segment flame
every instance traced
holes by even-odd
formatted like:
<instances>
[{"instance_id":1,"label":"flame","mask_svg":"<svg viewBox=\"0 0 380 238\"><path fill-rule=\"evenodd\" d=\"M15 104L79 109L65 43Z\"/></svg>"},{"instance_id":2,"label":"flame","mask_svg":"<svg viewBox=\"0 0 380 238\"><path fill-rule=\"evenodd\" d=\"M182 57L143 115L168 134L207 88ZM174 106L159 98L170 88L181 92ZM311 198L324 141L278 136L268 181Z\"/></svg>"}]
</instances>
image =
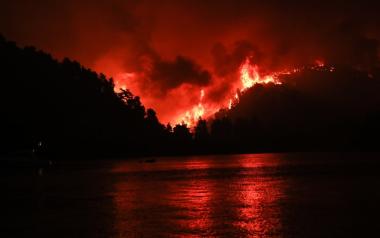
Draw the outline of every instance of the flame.
<instances>
[{"instance_id":1,"label":"flame","mask_svg":"<svg viewBox=\"0 0 380 238\"><path fill-rule=\"evenodd\" d=\"M127 83L130 82L136 78L136 74L134 73L121 73L117 75L116 75L114 84L115 84L114 92L120 92L127 89Z\"/></svg>"},{"instance_id":2,"label":"flame","mask_svg":"<svg viewBox=\"0 0 380 238\"><path fill-rule=\"evenodd\" d=\"M316 59L318 60L315 60L315 65L319 67L324 67L325 65L324 61L320 59Z\"/></svg>"},{"instance_id":3,"label":"flame","mask_svg":"<svg viewBox=\"0 0 380 238\"><path fill-rule=\"evenodd\" d=\"M250 65L249 59L247 58L245 63L242 65L240 70L241 76L240 76L243 88L243 90L251 87L260 80L260 77L258 73L258 69L257 65Z\"/></svg>"},{"instance_id":4,"label":"flame","mask_svg":"<svg viewBox=\"0 0 380 238\"><path fill-rule=\"evenodd\" d=\"M200 101L202 101L205 95L205 93L203 89L201 91Z\"/></svg>"},{"instance_id":5,"label":"flame","mask_svg":"<svg viewBox=\"0 0 380 238\"><path fill-rule=\"evenodd\" d=\"M243 92L252 87L256 84L267 84L271 83L276 84L280 84L282 83L278 80L278 76L275 74L263 75L265 76L260 75L258 65L252 64L249 57L248 57L241 66L239 71L240 75L241 87L240 92ZM221 108L226 107L225 105L220 105L216 108L206 107L203 102L205 95L205 91L202 89L200 92L200 98L199 103L190 110L179 116L175 121L177 123L187 124L190 127L194 126L197 121L207 115L211 115L218 111ZM239 99L238 93L235 93L229 100L228 98L227 108L230 110L238 103Z\"/></svg>"},{"instance_id":6,"label":"flame","mask_svg":"<svg viewBox=\"0 0 380 238\"><path fill-rule=\"evenodd\" d=\"M206 91L202 88L199 93L199 102L194 102L194 106L184 110L170 121L170 123L179 124L185 124L190 128L194 127L199 119L208 117L214 114L222 108L231 110L239 103L240 97L243 94L250 88L257 84L274 84L278 85L282 84L281 80L281 76L299 73L303 70L308 69L331 72L335 71L335 67L328 67L322 59L318 59L314 61L314 64L304 67L283 70L264 74L260 69L258 65L252 63L252 57L247 57L242 63L238 70L239 75L238 80L235 84L236 92L229 95L231 95L224 103L216 105L216 103L208 102L206 96ZM137 73L123 73L116 76L115 79L115 92L119 92L123 89L131 88L134 84L133 84L141 75Z\"/></svg>"},{"instance_id":7,"label":"flame","mask_svg":"<svg viewBox=\"0 0 380 238\"><path fill-rule=\"evenodd\" d=\"M204 105L203 104L203 100L205 96L205 91L202 89L200 92L200 98L199 103L190 110L187 111L183 114L178 117L175 121L175 123L184 124L188 125L190 127L194 126L196 122L200 119L205 115L206 109Z\"/></svg>"},{"instance_id":8,"label":"flame","mask_svg":"<svg viewBox=\"0 0 380 238\"><path fill-rule=\"evenodd\" d=\"M226 105L219 105L216 107L212 107L207 104L207 106L203 103L205 96L205 91L202 89L200 92L200 98L198 103L191 109L186 111L179 116L174 120L174 123L185 124L190 127L193 127L199 119L203 118L203 117L212 115L222 108L226 108L227 107L230 111L239 101L239 96L238 92L233 95L228 101ZM259 72L259 66L251 63L250 57L247 57L243 64L240 67L239 71L241 84L240 93L244 93L243 92L257 84L267 84L271 83L276 84L282 84L277 77L282 73L276 73L265 75L261 75Z\"/></svg>"},{"instance_id":9,"label":"flame","mask_svg":"<svg viewBox=\"0 0 380 238\"><path fill-rule=\"evenodd\" d=\"M263 76L260 75L258 66L254 64L252 65L248 56L245 61L240 68L240 77L242 85L242 89L241 90L242 92L252 87L256 84L267 84L271 83L276 84L281 84L276 73Z\"/></svg>"}]
</instances>

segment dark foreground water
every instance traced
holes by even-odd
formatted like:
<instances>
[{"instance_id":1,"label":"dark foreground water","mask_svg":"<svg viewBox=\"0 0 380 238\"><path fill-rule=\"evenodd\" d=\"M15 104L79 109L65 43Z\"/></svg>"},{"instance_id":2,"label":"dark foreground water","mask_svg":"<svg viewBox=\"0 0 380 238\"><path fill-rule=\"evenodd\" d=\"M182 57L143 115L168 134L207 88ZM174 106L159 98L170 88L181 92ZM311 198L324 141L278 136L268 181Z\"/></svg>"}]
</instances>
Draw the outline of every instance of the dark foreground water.
<instances>
[{"instance_id":1,"label":"dark foreground water","mask_svg":"<svg viewBox=\"0 0 380 238\"><path fill-rule=\"evenodd\" d=\"M380 157L375 154L265 154L257 155L203 156L192 157L160 158L154 163L143 163L138 160L128 161L84 162L61 163L44 170L29 168L13 168L3 169L0 179L1 210L0 237L380 237Z\"/></svg>"}]
</instances>

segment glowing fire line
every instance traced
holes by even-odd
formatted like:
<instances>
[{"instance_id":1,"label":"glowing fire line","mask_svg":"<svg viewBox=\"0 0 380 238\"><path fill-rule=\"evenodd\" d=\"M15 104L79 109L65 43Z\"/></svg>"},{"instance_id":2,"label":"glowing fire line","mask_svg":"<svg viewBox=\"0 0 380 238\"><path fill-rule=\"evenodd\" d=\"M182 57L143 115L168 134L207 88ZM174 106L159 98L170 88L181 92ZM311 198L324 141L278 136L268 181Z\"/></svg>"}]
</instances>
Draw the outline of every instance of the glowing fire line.
<instances>
[{"instance_id":1,"label":"glowing fire line","mask_svg":"<svg viewBox=\"0 0 380 238\"><path fill-rule=\"evenodd\" d=\"M206 93L204 89L200 90L199 102L197 103L190 109L178 116L171 122L177 124L185 124L189 127L194 127L199 119L212 115L222 108L232 109L239 101L240 94L243 94L247 90L257 84L274 84L278 85L283 83L280 81L281 75L288 75L300 72L301 70L306 69L306 67L280 71L269 74L263 75L260 73L259 66L251 63L251 57L247 57L240 67L239 72L240 85L237 86L238 92L229 98L224 105L212 106L204 102L205 100ZM126 82L136 78L136 73L125 73L120 75L120 80L116 80L115 85L115 91L118 92L122 89L126 89ZM323 60L318 59L310 68L314 70L328 70L332 72L336 69L333 67L326 67Z\"/></svg>"}]
</instances>

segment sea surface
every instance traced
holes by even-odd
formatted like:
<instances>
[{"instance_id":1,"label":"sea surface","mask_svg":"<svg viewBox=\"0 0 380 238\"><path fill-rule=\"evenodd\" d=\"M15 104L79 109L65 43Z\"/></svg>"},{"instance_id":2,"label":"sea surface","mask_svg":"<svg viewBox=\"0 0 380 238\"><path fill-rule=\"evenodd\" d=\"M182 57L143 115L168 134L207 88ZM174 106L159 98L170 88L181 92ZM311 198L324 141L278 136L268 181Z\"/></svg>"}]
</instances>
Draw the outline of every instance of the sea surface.
<instances>
[{"instance_id":1,"label":"sea surface","mask_svg":"<svg viewBox=\"0 0 380 238\"><path fill-rule=\"evenodd\" d=\"M380 237L380 154L318 153L298 153L296 154L263 154L202 156L134 159L128 160L53 162L51 166L43 168L24 166L2 168L0 178L0 217L0 237L265 237Z\"/></svg>"}]
</instances>

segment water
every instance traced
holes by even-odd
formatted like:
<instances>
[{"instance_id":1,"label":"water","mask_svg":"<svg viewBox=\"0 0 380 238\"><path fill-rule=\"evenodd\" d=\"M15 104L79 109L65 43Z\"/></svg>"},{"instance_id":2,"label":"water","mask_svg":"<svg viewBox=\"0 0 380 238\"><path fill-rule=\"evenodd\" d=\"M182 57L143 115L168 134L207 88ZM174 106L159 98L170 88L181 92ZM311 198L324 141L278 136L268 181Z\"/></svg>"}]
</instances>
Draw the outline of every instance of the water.
<instances>
[{"instance_id":1,"label":"water","mask_svg":"<svg viewBox=\"0 0 380 238\"><path fill-rule=\"evenodd\" d=\"M202 156L170 158L157 158L156 163L144 163L140 160L124 161L79 162L63 163L41 171L35 169L11 170L1 176L0 183L3 192L1 196L1 212L0 237L34 236L45 237L367 237L379 236L380 184L378 154L263 154L254 155Z\"/></svg>"}]
</instances>

